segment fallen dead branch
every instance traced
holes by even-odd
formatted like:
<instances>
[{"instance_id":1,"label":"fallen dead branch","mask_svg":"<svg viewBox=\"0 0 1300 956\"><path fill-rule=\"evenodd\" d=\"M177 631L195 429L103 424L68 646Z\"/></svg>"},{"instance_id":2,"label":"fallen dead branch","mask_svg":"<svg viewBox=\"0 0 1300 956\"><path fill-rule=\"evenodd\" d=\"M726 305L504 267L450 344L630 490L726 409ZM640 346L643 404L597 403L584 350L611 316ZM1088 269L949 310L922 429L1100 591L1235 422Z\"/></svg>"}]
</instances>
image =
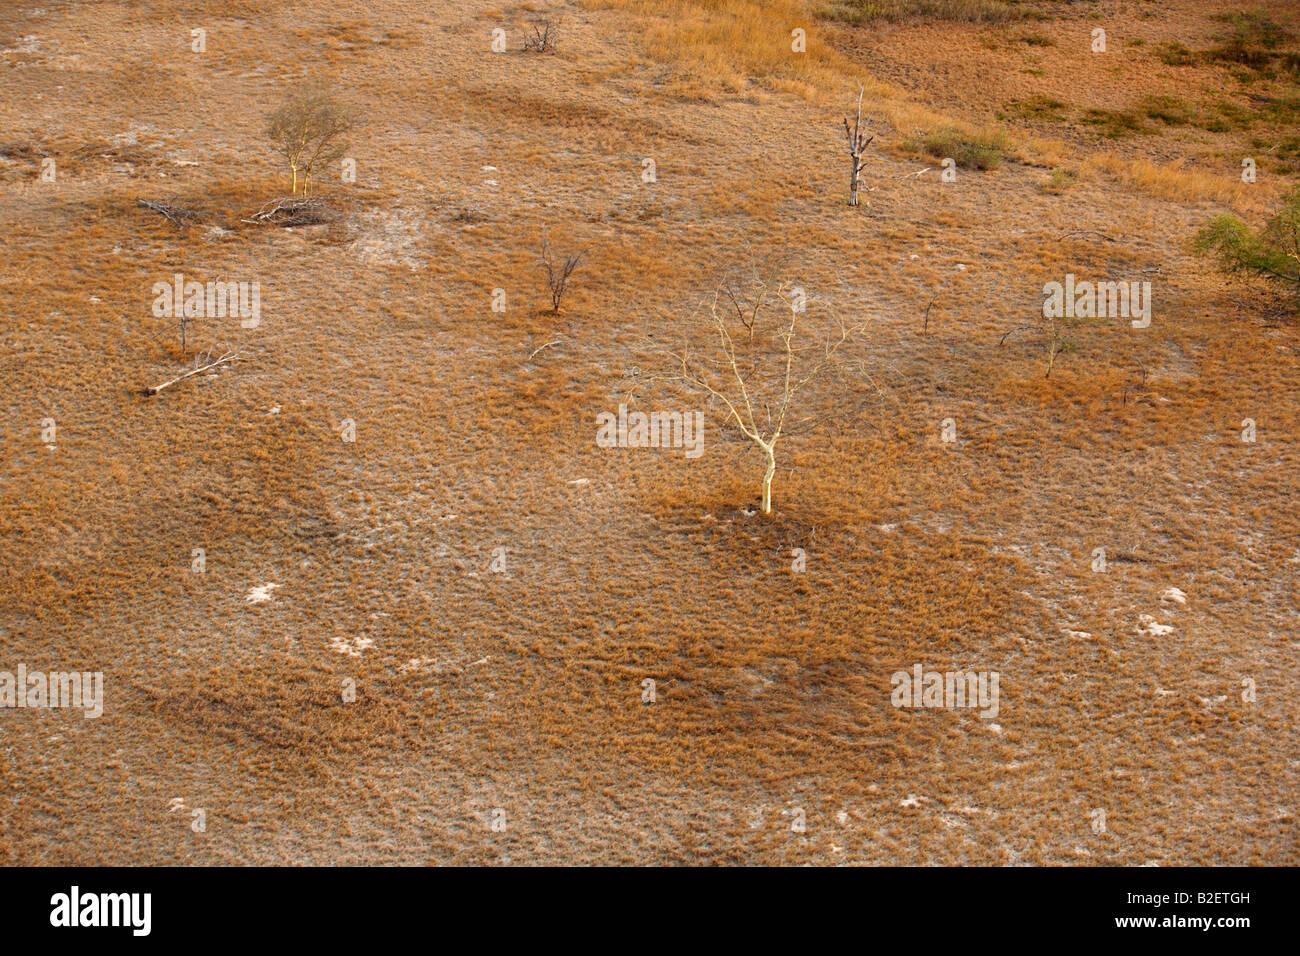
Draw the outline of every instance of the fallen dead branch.
<instances>
[{"instance_id":1,"label":"fallen dead branch","mask_svg":"<svg viewBox=\"0 0 1300 956\"><path fill-rule=\"evenodd\" d=\"M156 395L170 386L218 366L232 361L241 354L242 349L236 349L227 352L213 360L210 352L203 353L195 358L195 367L163 383L145 389L144 394L148 396Z\"/></svg>"},{"instance_id":2,"label":"fallen dead branch","mask_svg":"<svg viewBox=\"0 0 1300 956\"><path fill-rule=\"evenodd\" d=\"M1094 237L1111 242L1120 242L1125 236L1113 237L1095 230L1079 230L1066 233L1060 236L1059 240L1078 237L1079 238Z\"/></svg>"},{"instance_id":3,"label":"fallen dead branch","mask_svg":"<svg viewBox=\"0 0 1300 956\"><path fill-rule=\"evenodd\" d=\"M544 344L533 351L527 358L530 360L543 350L549 347L559 344L560 340L556 340Z\"/></svg>"},{"instance_id":4,"label":"fallen dead branch","mask_svg":"<svg viewBox=\"0 0 1300 956\"><path fill-rule=\"evenodd\" d=\"M203 218L206 214L200 211L178 207L142 199L137 199L140 205L162 215L175 225L182 228L189 220Z\"/></svg>"},{"instance_id":5,"label":"fallen dead branch","mask_svg":"<svg viewBox=\"0 0 1300 956\"><path fill-rule=\"evenodd\" d=\"M287 227L328 222L331 217L327 206L319 197L283 197L267 202L249 218L243 218L242 222L253 224L266 224Z\"/></svg>"},{"instance_id":6,"label":"fallen dead branch","mask_svg":"<svg viewBox=\"0 0 1300 956\"><path fill-rule=\"evenodd\" d=\"M1036 325L1029 325L1010 329L1002 335L999 341L999 346L1003 345L1008 337L1014 334L1027 331L1042 331L1042 326Z\"/></svg>"}]
</instances>

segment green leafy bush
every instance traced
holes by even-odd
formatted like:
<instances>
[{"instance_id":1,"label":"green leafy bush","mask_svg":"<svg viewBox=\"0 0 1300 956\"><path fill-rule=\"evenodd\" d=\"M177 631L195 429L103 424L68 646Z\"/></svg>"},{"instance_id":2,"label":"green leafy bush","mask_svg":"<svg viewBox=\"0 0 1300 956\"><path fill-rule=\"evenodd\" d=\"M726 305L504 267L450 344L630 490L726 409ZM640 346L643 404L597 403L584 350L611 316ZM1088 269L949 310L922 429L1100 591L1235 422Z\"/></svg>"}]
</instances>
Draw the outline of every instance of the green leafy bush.
<instances>
[{"instance_id":1,"label":"green leafy bush","mask_svg":"<svg viewBox=\"0 0 1300 956\"><path fill-rule=\"evenodd\" d=\"M1279 283L1296 294L1296 304L1300 308L1300 188L1289 195L1278 212L1257 232L1231 213L1217 216L1198 233L1193 244L1196 251L1215 260L1220 270L1228 274L1262 276Z\"/></svg>"}]
</instances>

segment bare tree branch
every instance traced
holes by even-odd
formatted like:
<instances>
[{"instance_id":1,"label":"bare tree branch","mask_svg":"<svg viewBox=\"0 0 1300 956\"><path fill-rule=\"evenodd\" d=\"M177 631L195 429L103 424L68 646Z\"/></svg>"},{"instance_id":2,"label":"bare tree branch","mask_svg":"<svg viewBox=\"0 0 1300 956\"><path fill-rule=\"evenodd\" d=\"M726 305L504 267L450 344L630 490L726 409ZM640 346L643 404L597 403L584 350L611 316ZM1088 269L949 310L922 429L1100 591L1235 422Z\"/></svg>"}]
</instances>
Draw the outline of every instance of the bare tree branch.
<instances>
[{"instance_id":1,"label":"bare tree branch","mask_svg":"<svg viewBox=\"0 0 1300 956\"><path fill-rule=\"evenodd\" d=\"M209 352L196 357L195 362L195 367L177 376L158 385L144 389L144 394L150 396L156 395L168 387L196 375L218 366L232 361L241 354L242 349L237 349L227 352L214 360Z\"/></svg>"}]
</instances>

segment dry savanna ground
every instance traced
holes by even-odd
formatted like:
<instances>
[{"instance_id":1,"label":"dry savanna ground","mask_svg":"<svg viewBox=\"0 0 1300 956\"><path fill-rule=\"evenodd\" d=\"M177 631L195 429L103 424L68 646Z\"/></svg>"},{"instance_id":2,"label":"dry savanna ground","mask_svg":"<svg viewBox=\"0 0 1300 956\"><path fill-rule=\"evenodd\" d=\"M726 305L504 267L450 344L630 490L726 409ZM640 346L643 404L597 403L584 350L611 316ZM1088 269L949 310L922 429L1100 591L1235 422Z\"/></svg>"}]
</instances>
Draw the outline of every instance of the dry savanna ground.
<instances>
[{"instance_id":1,"label":"dry savanna ground","mask_svg":"<svg viewBox=\"0 0 1300 956\"><path fill-rule=\"evenodd\" d=\"M102 671L104 713L0 708L0 862L12 864L637 863L1156 865L1300 863L1297 829L1300 561L1300 366L1293 306L1262 280L1226 280L1188 246L1197 229L1224 211L1259 226L1300 178L1300 21L1290 0L1104 0L1054 3L683 0L281 2L21 0L0 5L0 669ZM780 446L772 515L754 514L763 457L726 428L717 402L670 387L659 348L696 329L700 298L748 262L762 262L861 330L843 352L862 374L819 378L799 400L823 425ZM290 187L265 127L290 88L325 81L361 117L348 145L356 182L332 170L317 182L330 222L290 229L245 220ZM1042 322L1043 285L1067 276L1152 283L1150 326L1114 317L1070 323L1049 377L1042 335L1006 331ZM183 355L175 322L152 314L155 282L258 281L261 321L197 320ZM596 416L619 406L706 411L705 453L596 446ZM914 667L999 673L999 712L892 706L891 674ZM871 129L861 206L850 208L843 129L861 85ZM561 252L587 251L557 315L536 259L544 239ZM235 348L238 358L146 397L205 352ZM554 52L525 53L521 43L542 20L560 25ZM138 201L202 212L178 226ZM939 176L957 150L956 181Z\"/></svg>"}]
</instances>

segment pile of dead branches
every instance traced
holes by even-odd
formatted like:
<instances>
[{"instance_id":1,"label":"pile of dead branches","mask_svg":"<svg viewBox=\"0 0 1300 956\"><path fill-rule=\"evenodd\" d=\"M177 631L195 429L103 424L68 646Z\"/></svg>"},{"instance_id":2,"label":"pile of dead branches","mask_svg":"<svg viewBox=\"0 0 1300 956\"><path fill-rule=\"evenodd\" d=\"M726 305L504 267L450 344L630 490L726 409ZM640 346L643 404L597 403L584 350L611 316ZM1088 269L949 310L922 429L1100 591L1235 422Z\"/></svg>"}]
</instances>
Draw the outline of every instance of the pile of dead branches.
<instances>
[{"instance_id":1,"label":"pile of dead branches","mask_svg":"<svg viewBox=\"0 0 1300 956\"><path fill-rule=\"evenodd\" d=\"M286 227L309 225L330 222L333 217L330 209L324 201L317 197L294 196L296 197L284 197L267 202L253 215L240 221L252 224L265 224Z\"/></svg>"}]
</instances>

